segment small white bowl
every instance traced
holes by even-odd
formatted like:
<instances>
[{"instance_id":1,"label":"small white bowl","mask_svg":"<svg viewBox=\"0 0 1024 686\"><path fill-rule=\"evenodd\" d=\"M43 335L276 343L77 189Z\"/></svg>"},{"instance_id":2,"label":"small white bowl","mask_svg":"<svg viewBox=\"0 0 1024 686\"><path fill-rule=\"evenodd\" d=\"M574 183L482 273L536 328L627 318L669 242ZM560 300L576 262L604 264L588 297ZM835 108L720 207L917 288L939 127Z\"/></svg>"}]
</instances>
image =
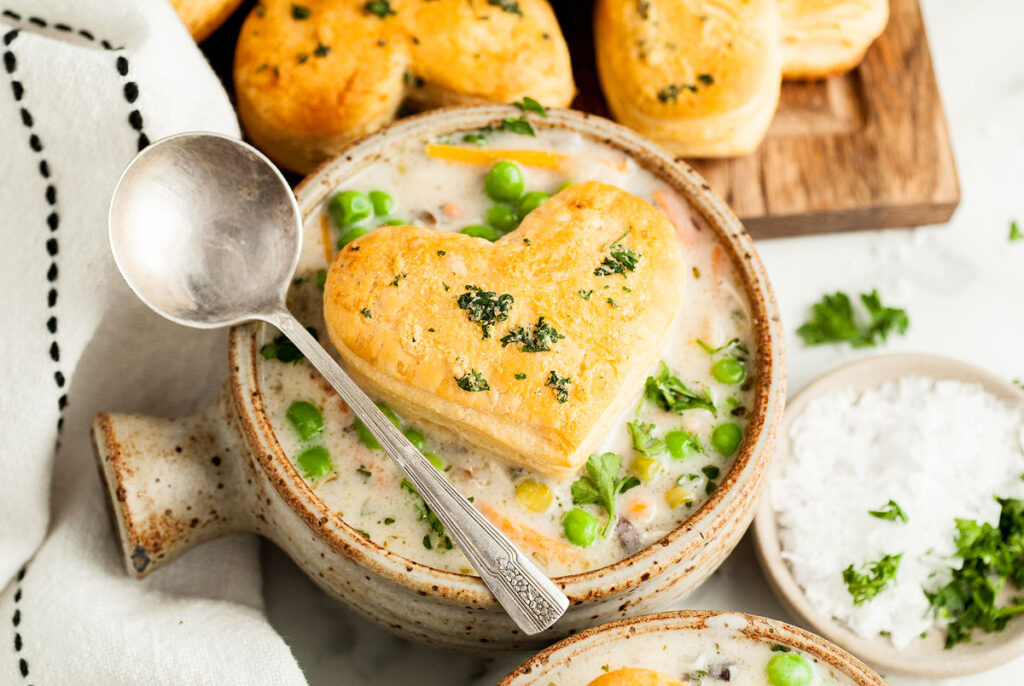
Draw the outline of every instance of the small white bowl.
<instances>
[{"instance_id":1,"label":"small white bowl","mask_svg":"<svg viewBox=\"0 0 1024 686\"><path fill-rule=\"evenodd\" d=\"M881 672L919 678L947 678L971 674L991 669L1024 653L1024 619L1013 618L1002 632L988 634L976 630L973 642L960 644L949 650L944 649L945 631L934 631L902 648L897 648L885 637L863 638L842 624L813 607L793 577L789 566L782 557L775 514L772 508L770 496L767 492L760 502L754 525L754 537L759 560L771 587L786 608L813 630L866 661ZM986 371L960 361L936 356L912 354L878 356L851 363L821 376L802 390L788 406L776 442L776 453L772 473L777 474L790 452L789 432L793 422L816 397L841 390L865 391L904 376L920 376L979 384L995 396L1010 402L1024 402L1024 391L1009 382Z\"/></svg>"}]
</instances>

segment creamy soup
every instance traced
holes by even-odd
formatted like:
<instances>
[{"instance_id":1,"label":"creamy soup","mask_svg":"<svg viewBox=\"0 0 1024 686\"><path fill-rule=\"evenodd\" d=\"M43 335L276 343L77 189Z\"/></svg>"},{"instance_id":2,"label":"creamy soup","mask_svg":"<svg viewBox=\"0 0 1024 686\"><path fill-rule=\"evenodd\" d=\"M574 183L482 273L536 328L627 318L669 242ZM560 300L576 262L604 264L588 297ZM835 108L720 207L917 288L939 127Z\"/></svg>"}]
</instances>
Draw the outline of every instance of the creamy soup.
<instances>
[{"instance_id":1,"label":"creamy soup","mask_svg":"<svg viewBox=\"0 0 1024 686\"><path fill-rule=\"evenodd\" d=\"M412 425L396 416L394 420L445 474L449 481L551 575L573 574L606 565L635 553L675 529L706 501L728 472L745 433L752 402L754 340L749 306L729 258L701 217L666 184L618 150L573 132L543 129L534 138L505 131L467 132L438 141L417 141L392 149L353 175L307 223L302 258L288 306L327 343L322 314L323 272L337 247L384 223L408 223L444 231L459 231L493 239L514 228L515 218L569 182L596 180L619 187L651 202L668 216L684 249L687 288L670 339L646 386L635 388L636 399L626 414L610 424L596 456L620 487L614 498L614 517L600 504L581 502L572 485L588 471L561 481L508 464L459 439L442 426ZM469 564L397 468L312 367L270 329L262 342L262 394L279 442L324 502L368 539L406 557L437 568L471 574ZM485 191L485 177L497 159L452 161L450 155L485 156L499 149L516 161L524 181L521 201L497 204ZM580 293L579 297L611 301L622 284L611 281L604 292Z\"/></svg>"},{"instance_id":2,"label":"creamy soup","mask_svg":"<svg viewBox=\"0 0 1024 686\"><path fill-rule=\"evenodd\" d=\"M685 631L639 631L624 640L608 642L584 651L545 673L538 683L562 686L628 686L632 684L650 684L702 686L854 686L853 680L818 658L790 646L749 637L740 632L748 620L738 615L721 615L709 618L705 628ZM656 672L663 679L656 682L650 672Z\"/></svg>"}]
</instances>

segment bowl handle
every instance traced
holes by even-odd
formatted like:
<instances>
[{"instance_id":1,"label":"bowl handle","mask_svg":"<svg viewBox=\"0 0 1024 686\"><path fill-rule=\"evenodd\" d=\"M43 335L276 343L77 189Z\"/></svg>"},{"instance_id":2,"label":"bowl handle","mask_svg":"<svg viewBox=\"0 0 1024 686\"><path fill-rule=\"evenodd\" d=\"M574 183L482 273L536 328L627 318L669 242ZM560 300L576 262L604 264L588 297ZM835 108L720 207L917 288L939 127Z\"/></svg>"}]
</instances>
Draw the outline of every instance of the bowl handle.
<instances>
[{"instance_id":1,"label":"bowl handle","mask_svg":"<svg viewBox=\"0 0 1024 686\"><path fill-rule=\"evenodd\" d=\"M197 415L175 419L164 419L132 414L99 414L92 425L92 436L100 471L105 483L127 570L140 579L198 543L252 527L244 506L250 502L245 448L228 392L224 392L213 405Z\"/></svg>"}]
</instances>

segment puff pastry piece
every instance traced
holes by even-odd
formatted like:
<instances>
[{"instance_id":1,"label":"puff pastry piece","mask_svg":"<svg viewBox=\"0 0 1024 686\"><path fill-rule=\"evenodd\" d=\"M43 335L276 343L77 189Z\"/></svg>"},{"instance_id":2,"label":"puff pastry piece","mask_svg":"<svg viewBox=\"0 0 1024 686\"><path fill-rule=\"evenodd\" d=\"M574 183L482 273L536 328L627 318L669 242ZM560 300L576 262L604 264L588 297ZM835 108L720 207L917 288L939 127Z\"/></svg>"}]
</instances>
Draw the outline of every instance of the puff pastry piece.
<instances>
[{"instance_id":1,"label":"puff pastry piece","mask_svg":"<svg viewBox=\"0 0 1024 686\"><path fill-rule=\"evenodd\" d=\"M620 189L595 182L573 184L530 213L517 229L494 243L460 234L413 227L381 227L349 244L334 258L325 284L324 313L329 335L350 372L363 388L414 421L444 427L499 458L555 477L571 477L595 449L609 422L633 400L666 342L682 296L682 253L668 220L647 202ZM458 305L469 284L513 299L505 321L496 322L482 338L483 326ZM502 344L501 339L516 327L538 325L540 316L564 338L554 340L547 351L525 352L521 343ZM640 255L633 271L595 275L617 238L620 246ZM489 390L468 391L456 381L476 371ZM572 380L561 399L550 374Z\"/></svg>"},{"instance_id":2,"label":"puff pastry piece","mask_svg":"<svg viewBox=\"0 0 1024 686\"><path fill-rule=\"evenodd\" d=\"M236 46L234 76L240 119L250 139L278 164L298 172L308 172L352 140L391 122L403 101L421 108L476 102L510 102L528 95L548 106L567 106L575 95L568 50L551 7L546 0L517 0L518 14L484 1L448 0L394 0L376 4L358 0L304 0L297 15L292 1L264 0L247 16Z\"/></svg>"},{"instance_id":3,"label":"puff pastry piece","mask_svg":"<svg viewBox=\"0 0 1024 686\"><path fill-rule=\"evenodd\" d=\"M234 11L241 4L242 0L170 0L171 4L196 42L201 42L216 30Z\"/></svg>"},{"instance_id":4,"label":"puff pastry piece","mask_svg":"<svg viewBox=\"0 0 1024 686\"><path fill-rule=\"evenodd\" d=\"M778 101L781 79L780 21L774 0L597 0L594 19L597 63L604 94L616 119L659 142L676 154L694 157L718 157L746 154L757 148L770 123Z\"/></svg>"},{"instance_id":5,"label":"puff pastry piece","mask_svg":"<svg viewBox=\"0 0 1024 686\"><path fill-rule=\"evenodd\" d=\"M845 73L859 64L869 46L884 30L888 20L889 10L888 0L778 0L779 11L782 18L784 77L790 79L812 79Z\"/></svg>"}]
</instances>

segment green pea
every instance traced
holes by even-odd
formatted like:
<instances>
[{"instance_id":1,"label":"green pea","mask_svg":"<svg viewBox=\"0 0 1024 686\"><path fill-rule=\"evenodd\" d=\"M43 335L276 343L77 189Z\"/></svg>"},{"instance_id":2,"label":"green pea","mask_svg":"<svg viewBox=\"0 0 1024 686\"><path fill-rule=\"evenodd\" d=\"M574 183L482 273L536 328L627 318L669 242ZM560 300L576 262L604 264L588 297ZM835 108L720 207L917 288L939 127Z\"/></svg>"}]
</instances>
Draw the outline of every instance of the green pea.
<instances>
[{"instance_id":1,"label":"green pea","mask_svg":"<svg viewBox=\"0 0 1024 686\"><path fill-rule=\"evenodd\" d=\"M369 198L375 215L383 217L392 214L395 204L393 198L386 192L378 190L374 190L369 193Z\"/></svg>"},{"instance_id":2,"label":"green pea","mask_svg":"<svg viewBox=\"0 0 1024 686\"><path fill-rule=\"evenodd\" d=\"M507 202L511 203L517 201L524 191L524 182L521 170L514 162L506 161L498 161L488 172L484 181L484 189L489 198L497 202Z\"/></svg>"},{"instance_id":3,"label":"green pea","mask_svg":"<svg viewBox=\"0 0 1024 686\"><path fill-rule=\"evenodd\" d=\"M318 480L328 475L332 469L331 457L327 450L321 446L313 446L300 453L296 458L296 463L302 475L307 479Z\"/></svg>"},{"instance_id":4,"label":"green pea","mask_svg":"<svg viewBox=\"0 0 1024 686\"><path fill-rule=\"evenodd\" d=\"M404 220L400 219L392 219L384 222L385 225L392 226L404 226L408 224L408 222Z\"/></svg>"},{"instance_id":5,"label":"green pea","mask_svg":"<svg viewBox=\"0 0 1024 686\"><path fill-rule=\"evenodd\" d=\"M731 422L718 425L713 431L711 438L711 443L715 450L722 455L728 457L732 456L738 448L742 440L742 431L738 425Z\"/></svg>"},{"instance_id":6,"label":"green pea","mask_svg":"<svg viewBox=\"0 0 1024 686\"><path fill-rule=\"evenodd\" d=\"M664 439L667 448L672 458L678 460L684 459L697 452L701 451L702 449L699 439L695 436L683 430L673 430L665 434Z\"/></svg>"},{"instance_id":7,"label":"green pea","mask_svg":"<svg viewBox=\"0 0 1024 686\"><path fill-rule=\"evenodd\" d=\"M565 189L574 184L574 182L567 180L560 184L557 188L555 192L556 193L560 192Z\"/></svg>"},{"instance_id":8,"label":"green pea","mask_svg":"<svg viewBox=\"0 0 1024 686\"><path fill-rule=\"evenodd\" d=\"M340 249L360 237L370 232L367 229L362 227L352 227L343 233L337 242L338 249Z\"/></svg>"},{"instance_id":9,"label":"green pea","mask_svg":"<svg viewBox=\"0 0 1024 686\"><path fill-rule=\"evenodd\" d=\"M740 383L746 378L746 369L744 364L734 357L724 357L714 363L711 369L712 376L717 380L724 384L735 385Z\"/></svg>"},{"instance_id":10,"label":"green pea","mask_svg":"<svg viewBox=\"0 0 1024 686\"><path fill-rule=\"evenodd\" d=\"M346 191L333 196L328 203L328 211L337 227L343 228L368 218L373 215L373 206L369 198L359 191Z\"/></svg>"},{"instance_id":11,"label":"green pea","mask_svg":"<svg viewBox=\"0 0 1024 686\"><path fill-rule=\"evenodd\" d=\"M353 421L353 426L361 442L368 448L372 450L383 450L381 445L365 425L357 416ZM388 406L378 403L378 407L381 411L396 427L400 427L400 421L396 414Z\"/></svg>"},{"instance_id":12,"label":"green pea","mask_svg":"<svg viewBox=\"0 0 1024 686\"><path fill-rule=\"evenodd\" d=\"M766 667L766 675L771 686L808 686L813 681L813 671L807 660L798 654L788 652L786 653L778 653L771 658Z\"/></svg>"},{"instance_id":13,"label":"green pea","mask_svg":"<svg viewBox=\"0 0 1024 686\"><path fill-rule=\"evenodd\" d=\"M531 191L523 195L517 207L517 211L520 221L530 212L534 210L550 197L550 194L539 191Z\"/></svg>"},{"instance_id":14,"label":"green pea","mask_svg":"<svg viewBox=\"0 0 1024 686\"><path fill-rule=\"evenodd\" d=\"M483 238L492 242L498 240L502 234L496 229L492 227L483 225L471 225L463 228L459 233L474 237Z\"/></svg>"},{"instance_id":15,"label":"green pea","mask_svg":"<svg viewBox=\"0 0 1024 686\"><path fill-rule=\"evenodd\" d=\"M513 230L518 224L518 218L515 211L512 208L505 205L498 204L493 206L487 210L485 217L488 224L502 232L507 232Z\"/></svg>"},{"instance_id":16,"label":"green pea","mask_svg":"<svg viewBox=\"0 0 1024 686\"><path fill-rule=\"evenodd\" d=\"M596 518L585 510L578 508L573 508L563 518L563 525L566 538L572 543L581 547L588 547L593 544L596 539L599 526Z\"/></svg>"},{"instance_id":17,"label":"green pea","mask_svg":"<svg viewBox=\"0 0 1024 686\"><path fill-rule=\"evenodd\" d=\"M406 438L422 453L425 449L427 440L423 432L413 428L408 428L403 431Z\"/></svg>"},{"instance_id":18,"label":"green pea","mask_svg":"<svg viewBox=\"0 0 1024 686\"><path fill-rule=\"evenodd\" d=\"M440 471L444 470L445 466L442 460L437 456L431 453L423 453L426 458L434 467Z\"/></svg>"},{"instance_id":19,"label":"green pea","mask_svg":"<svg viewBox=\"0 0 1024 686\"><path fill-rule=\"evenodd\" d=\"M286 413L286 417L298 434L301 440L307 441L317 436L323 431L324 421L320 410L314 405L306 401L294 401L289 407Z\"/></svg>"}]
</instances>

